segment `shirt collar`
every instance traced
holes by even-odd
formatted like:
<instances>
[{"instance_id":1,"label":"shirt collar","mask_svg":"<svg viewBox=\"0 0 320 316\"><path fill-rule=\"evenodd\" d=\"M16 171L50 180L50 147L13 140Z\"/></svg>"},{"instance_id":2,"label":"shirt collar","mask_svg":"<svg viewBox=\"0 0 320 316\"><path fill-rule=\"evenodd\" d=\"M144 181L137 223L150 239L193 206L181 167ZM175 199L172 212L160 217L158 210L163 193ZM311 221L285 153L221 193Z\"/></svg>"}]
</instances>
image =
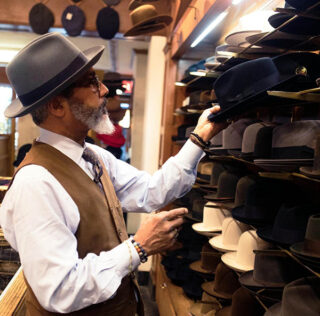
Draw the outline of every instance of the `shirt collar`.
<instances>
[{"instance_id":1,"label":"shirt collar","mask_svg":"<svg viewBox=\"0 0 320 316\"><path fill-rule=\"evenodd\" d=\"M61 135L42 128L40 128L40 135L37 139L37 141L45 143L52 146L58 150L60 151L71 159L78 164L79 164L81 158L84 150L86 146L82 146L76 142L69 138Z\"/></svg>"}]
</instances>

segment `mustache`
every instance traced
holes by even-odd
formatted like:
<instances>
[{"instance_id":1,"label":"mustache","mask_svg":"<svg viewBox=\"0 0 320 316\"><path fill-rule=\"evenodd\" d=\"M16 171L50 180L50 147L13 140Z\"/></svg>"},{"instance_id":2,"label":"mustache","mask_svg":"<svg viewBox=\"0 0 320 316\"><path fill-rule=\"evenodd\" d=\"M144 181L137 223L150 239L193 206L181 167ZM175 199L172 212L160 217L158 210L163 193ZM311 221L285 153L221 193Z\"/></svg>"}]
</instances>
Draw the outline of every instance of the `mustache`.
<instances>
[{"instance_id":1,"label":"mustache","mask_svg":"<svg viewBox=\"0 0 320 316\"><path fill-rule=\"evenodd\" d=\"M100 106L99 107L99 112L103 114L108 114L107 105L108 101L107 98L103 98L103 100Z\"/></svg>"}]
</instances>

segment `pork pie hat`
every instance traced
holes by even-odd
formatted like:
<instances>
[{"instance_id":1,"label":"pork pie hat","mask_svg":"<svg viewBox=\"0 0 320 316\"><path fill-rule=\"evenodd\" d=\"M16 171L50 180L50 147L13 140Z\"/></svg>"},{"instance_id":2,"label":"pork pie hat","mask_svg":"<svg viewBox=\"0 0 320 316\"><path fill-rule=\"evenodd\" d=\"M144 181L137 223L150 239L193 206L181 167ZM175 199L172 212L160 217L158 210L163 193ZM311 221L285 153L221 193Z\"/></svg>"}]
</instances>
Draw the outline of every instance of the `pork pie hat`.
<instances>
[{"instance_id":1,"label":"pork pie hat","mask_svg":"<svg viewBox=\"0 0 320 316\"><path fill-rule=\"evenodd\" d=\"M262 315L264 310L258 302L251 294L247 289L241 287L235 291L232 296L232 302L231 306L224 307L218 311L215 315L218 316L258 316Z\"/></svg>"},{"instance_id":2,"label":"pork pie hat","mask_svg":"<svg viewBox=\"0 0 320 316\"><path fill-rule=\"evenodd\" d=\"M254 266L254 270L243 273L239 278L241 285L251 290L257 291L263 288L283 288L287 284L297 279L308 275L307 270L291 258L285 253L279 250L254 250L255 255Z\"/></svg>"},{"instance_id":3,"label":"pork pie hat","mask_svg":"<svg viewBox=\"0 0 320 316\"><path fill-rule=\"evenodd\" d=\"M274 305L270 307L264 316L288 316L299 315L318 316L320 313L320 278L316 277L304 277L296 280L290 283L285 286L281 302Z\"/></svg>"},{"instance_id":4,"label":"pork pie hat","mask_svg":"<svg viewBox=\"0 0 320 316\"><path fill-rule=\"evenodd\" d=\"M70 36L79 36L84 28L86 19L85 16L84 12L79 6L75 5L69 5L63 12L61 19L63 27Z\"/></svg>"},{"instance_id":5,"label":"pork pie hat","mask_svg":"<svg viewBox=\"0 0 320 316\"><path fill-rule=\"evenodd\" d=\"M269 242L279 244L285 247L287 247L294 243L303 242L305 234L309 216L316 214L319 210L319 208L313 205L307 204L298 204L284 203L280 208L275 218L273 225L266 226L258 229L257 233L259 237Z\"/></svg>"},{"instance_id":6,"label":"pork pie hat","mask_svg":"<svg viewBox=\"0 0 320 316\"><path fill-rule=\"evenodd\" d=\"M6 71L8 78L18 97L5 109L5 116L10 117L19 117L29 113L39 106L44 104L53 97L57 95L78 79L98 61L104 51L104 46L95 46L82 51L61 34L55 33L48 33L37 38L24 47L7 66ZM32 74L32 80L30 80L30 74Z\"/></svg>"},{"instance_id":7,"label":"pork pie hat","mask_svg":"<svg viewBox=\"0 0 320 316\"><path fill-rule=\"evenodd\" d=\"M119 16L118 12L116 11L112 8L108 6L99 10L96 20L96 25L98 33L101 38L109 40L113 38L119 30L120 23Z\"/></svg>"},{"instance_id":8,"label":"pork pie hat","mask_svg":"<svg viewBox=\"0 0 320 316\"><path fill-rule=\"evenodd\" d=\"M42 3L36 3L31 9L29 13L29 23L34 33L40 34L44 34L48 32L48 31L54 24L54 16L52 12L47 6Z\"/></svg>"},{"instance_id":9,"label":"pork pie hat","mask_svg":"<svg viewBox=\"0 0 320 316\"><path fill-rule=\"evenodd\" d=\"M149 4L145 4L140 6L133 10L130 14L131 21L133 26L123 36L133 36L151 33L152 32L157 31L169 25L173 20L171 16L167 15L159 15L154 6Z\"/></svg>"},{"instance_id":10,"label":"pork pie hat","mask_svg":"<svg viewBox=\"0 0 320 316\"><path fill-rule=\"evenodd\" d=\"M264 57L248 61L235 66L223 73L214 83L214 88L221 110L219 113L209 115L208 119L212 121L222 121L257 107L262 99L266 99L267 94L267 90L271 90L276 88L286 90L301 90L302 85L305 89L316 87L315 81L318 77L320 72L320 56L312 53L302 52L300 53L290 53L272 58L268 57Z\"/></svg>"}]
</instances>

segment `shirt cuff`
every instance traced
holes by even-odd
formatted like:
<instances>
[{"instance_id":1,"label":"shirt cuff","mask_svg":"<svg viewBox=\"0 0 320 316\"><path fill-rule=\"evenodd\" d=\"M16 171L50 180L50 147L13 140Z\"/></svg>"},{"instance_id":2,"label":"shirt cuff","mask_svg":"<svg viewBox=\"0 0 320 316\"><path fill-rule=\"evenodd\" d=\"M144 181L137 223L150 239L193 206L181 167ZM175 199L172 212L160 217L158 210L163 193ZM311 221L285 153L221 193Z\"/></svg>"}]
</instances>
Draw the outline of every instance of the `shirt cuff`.
<instances>
[{"instance_id":1,"label":"shirt cuff","mask_svg":"<svg viewBox=\"0 0 320 316\"><path fill-rule=\"evenodd\" d=\"M193 143L189 138L187 141L176 156L175 156L183 165L189 169L194 169L197 167L199 160L205 156L205 155L204 151L198 146Z\"/></svg>"},{"instance_id":2,"label":"shirt cuff","mask_svg":"<svg viewBox=\"0 0 320 316\"><path fill-rule=\"evenodd\" d=\"M116 268L117 274L122 278L129 274L131 272L137 269L140 264L140 258L138 254L131 241L128 239L113 249L113 258L116 263L117 263ZM131 262L132 259L132 271L129 271L129 266Z\"/></svg>"}]
</instances>

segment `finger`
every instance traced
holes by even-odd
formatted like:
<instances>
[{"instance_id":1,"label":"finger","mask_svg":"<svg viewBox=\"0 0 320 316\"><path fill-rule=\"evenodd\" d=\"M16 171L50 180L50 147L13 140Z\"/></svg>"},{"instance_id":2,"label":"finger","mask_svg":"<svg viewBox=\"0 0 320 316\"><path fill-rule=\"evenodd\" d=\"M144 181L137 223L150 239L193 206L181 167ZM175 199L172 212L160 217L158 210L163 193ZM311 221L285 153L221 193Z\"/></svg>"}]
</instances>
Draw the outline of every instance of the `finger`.
<instances>
[{"instance_id":1,"label":"finger","mask_svg":"<svg viewBox=\"0 0 320 316\"><path fill-rule=\"evenodd\" d=\"M220 111L220 106L218 105L214 105L213 107L209 109L211 113L216 113Z\"/></svg>"},{"instance_id":2,"label":"finger","mask_svg":"<svg viewBox=\"0 0 320 316\"><path fill-rule=\"evenodd\" d=\"M173 230L179 227L183 224L184 220L182 217L180 217L175 219L171 221L170 220L171 227L170 225L170 230Z\"/></svg>"},{"instance_id":3,"label":"finger","mask_svg":"<svg viewBox=\"0 0 320 316\"><path fill-rule=\"evenodd\" d=\"M166 217L167 220L171 220L177 218L177 217L182 216L188 213L188 210L185 208L176 208L178 209L174 209L167 212Z\"/></svg>"}]
</instances>

